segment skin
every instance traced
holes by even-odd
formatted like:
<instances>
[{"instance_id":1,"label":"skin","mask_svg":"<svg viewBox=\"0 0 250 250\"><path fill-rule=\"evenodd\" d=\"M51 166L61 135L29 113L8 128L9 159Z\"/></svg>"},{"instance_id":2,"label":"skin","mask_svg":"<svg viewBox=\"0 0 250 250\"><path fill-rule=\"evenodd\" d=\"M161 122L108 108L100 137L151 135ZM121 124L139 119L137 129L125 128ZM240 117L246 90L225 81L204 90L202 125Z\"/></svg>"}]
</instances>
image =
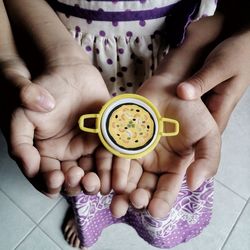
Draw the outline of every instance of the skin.
<instances>
[{"instance_id":1,"label":"skin","mask_svg":"<svg viewBox=\"0 0 250 250\"><path fill-rule=\"evenodd\" d=\"M195 70L205 55L211 50L210 46L220 35L223 23L223 16L219 14L212 17L206 18L190 25L187 31L187 36L184 42L180 47L171 49L159 65L153 77L144 82L142 86L137 93L146 97L152 101L159 110L162 116L171 117L179 121L183 130L177 137L169 138L162 138L159 144L153 152L144 158L137 161L132 161L131 165L137 165L137 169L143 169L141 178L135 190L126 189L126 194L116 196L112 202L117 206L111 206L112 213L119 217L123 215L128 207L128 200L138 209L147 207L149 211L154 217L161 218L167 215L173 204L180 188L183 178L187 173L187 184L191 190L195 190L208 178L215 175L218 168L220 149L220 136L218 132L218 127L213 118L204 104L199 98L193 102L184 101L177 98L176 91L178 84L191 75ZM196 158L202 151L206 155L203 162ZM201 121L207 121L206 130L201 127L205 125ZM184 148L179 148L176 144L180 144ZM174 141L173 145L169 146L169 143ZM212 144L214 151L210 151ZM154 87L157 81L157 88ZM201 147L196 143L200 142ZM183 141L184 137L188 140ZM198 128L193 130L189 128ZM119 207L120 211L115 208Z\"/></svg>"},{"instance_id":2,"label":"skin","mask_svg":"<svg viewBox=\"0 0 250 250\"><path fill-rule=\"evenodd\" d=\"M222 19L220 15L210 18L205 18L198 22L191 25L184 43L180 48L172 49L160 65L154 77L146 81L138 93L147 97L155 103L161 113L169 117L177 117L183 124L187 124L187 129L181 132L185 140L181 138L162 139L159 145L152 154L138 161L133 161L116 158L99 146L99 142L92 138L86 144L80 143L82 151L76 146L84 135L80 135L73 125L68 122L69 118L76 122L77 116L83 112L90 113L91 109L98 109L109 97L103 88L103 96L98 97L96 106L91 103L80 103L86 107L80 110L76 104L70 101L79 96L83 97L86 92L75 93L74 89L80 90L85 87L89 91L85 84L79 86L80 80L84 83L95 80L102 86L102 79L98 78L98 74L92 66L80 63L78 72L72 69L74 65L86 60L86 55L78 58L79 52L71 42L63 27L59 25L54 16L43 3L41 10L46 10L46 18L51 17L48 21L51 32L60 31L54 36L49 36L52 40L47 40L48 36L41 32L34 32L34 41L39 45L47 64L44 74L33 80L37 85L49 90L56 101L56 106L52 112L53 116L49 114L45 115L47 124L54 122L50 131L39 123L43 119L41 114L33 113L28 110L16 111L12 124L21 119L23 127L28 127L27 134L21 137L28 139L28 150L37 150L42 160L34 169L34 164L26 164L22 153L15 151L16 145L23 144L15 141L20 135L13 133L12 139L12 148L15 156L21 158L23 163L24 169L32 169L34 175L41 173L43 181L46 185L47 194L58 194L64 181L64 188L68 194L77 194L82 187L90 193L96 193L99 189L105 194L113 187L117 194L114 198L111 207L113 214L118 217L126 213L128 206L128 198L138 208L148 206L150 213L156 217L162 217L167 214L172 205L180 187L183 178L186 172L190 189L194 190L207 178L213 176L217 171L220 147L220 138L214 121L203 103L199 98L189 103L176 98L175 93L177 84L189 78L202 60L201 54L205 55L208 48L219 36L222 24ZM56 90L57 86L53 89L47 82L64 82L65 78L72 85L65 85L65 90L73 86L71 94L67 95ZM190 116L186 117L189 111L194 115L198 130L192 130ZM28 30L34 30L34 26L42 25L30 17L34 22L24 23ZM20 22L25 22L23 16L29 15L29 8L15 17ZM82 79L79 72L86 69L86 74L93 71L92 78ZM203 131L199 130L200 117L208 121L207 125ZM221 129L223 121L216 118L208 102L207 106ZM185 99L185 90L183 86L177 88L178 95ZM58 114L58 118L66 121L64 127L56 122L54 114ZM153 164L159 160L156 156L160 153L164 154L164 158L160 164ZM152 82L159 82L159 90L152 89ZM99 177L92 172L94 162L98 164L96 171ZM65 35L59 40L66 42L58 45L57 35ZM214 151L209 151L210 142L215 143ZM36 138L36 148L32 146L32 135ZM62 54L56 53L62 49L67 52ZM70 150L71 155L66 151L69 147L77 150ZM62 110L66 112L64 117L60 117ZM33 9L32 4L38 4L25 1ZM165 105L161 105L158 99L163 100ZM173 162L177 163L175 168L171 167ZM15 9L11 8L11 12L15 12ZM183 67L178 66L180 61ZM11 6L11 0L7 5ZM184 113L180 112L180 106ZM95 159L91 155L95 153ZM200 116L195 116L196 112ZM12 125L14 131L16 127ZM189 110L185 111L188 106ZM207 32L208 28L211 32Z\"/></svg>"},{"instance_id":3,"label":"skin","mask_svg":"<svg viewBox=\"0 0 250 250\"><path fill-rule=\"evenodd\" d=\"M2 80L7 81L11 85L15 87L15 91L18 92L20 104L24 107L28 108L35 111L46 112L50 111L54 108L55 104L54 98L52 96L47 90L37 85L32 84L30 80L30 73L25 64L18 54L15 44L10 25L3 1L1 0L0 3L0 24L1 22L0 30L1 34L6 34L0 38L0 75Z\"/></svg>"},{"instance_id":4,"label":"skin","mask_svg":"<svg viewBox=\"0 0 250 250\"><path fill-rule=\"evenodd\" d=\"M128 167L123 168L128 162L123 159L113 157L102 148L98 139L95 135L88 135L81 132L77 126L77 121L83 113L97 113L101 107L110 97L105 84L98 70L88 62L88 58L81 48L74 40L45 1L41 0L36 1L28 0L20 2L9 0L4 2L13 26L23 31L29 38L30 45L35 45L35 59L33 63L37 61L43 61L42 69L36 76L29 79L27 68L23 65L17 71L14 63L4 64L2 70L5 82L18 90L22 101L27 99L27 106L20 107L11 114L10 152L18 163L24 174L38 190L50 197L56 197L61 190L68 195L76 195L82 190L90 194L98 192L107 193L111 189L110 178L111 167L113 172L114 186L119 182L121 189L127 187ZM45 113L38 112L36 104L27 97L38 93L26 90L31 88L26 86L31 86L32 89L37 88L46 90L53 98L55 106L51 112ZM18 85L17 78L22 80L25 91ZM39 14L32 11L39 8ZM98 168L93 168L97 162ZM10 79L10 75L16 76ZM99 178L95 172L101 177Z\"/></svg>"},{"instance_id":5,"label":"skin","mask_svg":"<svg viewBox=\"0 0 250 250\"><path fill-rule=\"evenodd\" d=\"M185 175L187 175L187 183L191 190L195 190L207 179L214 176L219 165L221 140L217 124L204 104L201 100L189 101L182 101L177 98L174 93L174 85L169 85L165 84L170 80L165 77L160 75L156 75L146 81L138 91L138 93L146 97L153 102L163 117L171 117L179 121L181 128L179 135L172 137L162 137L159 143L153 151L141 159L131 161L131 165L137 165L137 169L142 168L143 172L135 190L126 189L130 200L135 207L139 209L147 207L149 212L153 217L160 218L165 217L171 208L178 194ZM113 202L116 206L111 206L113 214L119 217L127 209L126 201L127 195L118 195ZM157 82L157 91L155 88L155 82ZM116 209L119 207L120 211Z\"/></svg>"},{"instance_id":6,"label":"skin","mask_svg":"<svg viewBox=\"0 0 250 250\"><path fill-rule=\"evenodd\" d=\"M177 88L177 93L179 97L185 100L194 100L199 98L209 91L210 91L206 97L205 95L205 103L219 126L221 132L224 130L231 115L235 107L248 87L250 82L250 75L248 70L250 63L250 51L249 47L250 31L246 31L239 34L235 34L222 42L210 53L201 69L191 77L182 82Z\"/></svg>"},{"instance_id":7,"label":"skin","mask_svg":"<svg viewBox=\"0 0 250 250\"><path fill-rule=\"evenodd\" d=\"M159 143L153 152L145 157L140 162L144 170L150 173L160 174L155 190L152 194L146 194L148 189L145 189L144 200L144 206L148 206L148 209L152 216L159 218L165 217L171 208L179 192L184 176L187 175L187 183L191 190L195 190L208 178L214 176L215 172L210 171L217 169L219 164L221 143L220 134L216 123L204 104L201 100L196 100L192 102L180 101L175 97L166 85L166 78L156 74L155 76L148 80L138 92L154 102L163 117L173 117L178 120L181 125L181 129L178 136L170 137L162 137ZM137 185L140 189L140 199L143 200L143 187L147 181L144 180ZM137 197L136 191L131 194L131 202L136 205ZM156 80L158 85L157 92L158 95L152 94L152 89ZM161 93L166 93L160 97Z\"/></svg>"},{"instance_id":8,"label":"skin","mask_svg":"<svg viewBox=\"0 0 250 250\"><path fill-rule=\"evenodd\" d=\"M210 54L201 70L193 75L199 65L205 58L210 45L218 38L222 25L222 18L219 14L212 18L205 18L189 26L186 40L182 46L171 50L161 63L153 78L148 79L137 92L150 99L157 107L162 115L177 119L181 125L180 135L172 138L162 138L159 144L152 153L142 159L131 161L114 157L101 147L97 138L81 133L75 125L79 116L84 113L96 113L109 98L106 88L99 73L88 61L86 57L72 41L72 39L53 13L43 1L26 1L21 4L10 0L5 2L13 23L25 27L32 37L46 65L38 76L32 78L29 71L16 52L6 15L4 16L2 28L7 42L0 43L7 47L0 47L1 73L5 81L17 89L22 106L13 113L11 124L11 149L25 174L38 189L51 197L57 196L63 186L63 191L69 195L77 194L82 189L91 194L100 191L104 194L108 193L112 187L116 192L111 205L111 211L117 218L127 213L129 201L138 209L147 207L153 217L162 218L169 212L177 195L184 176L187 175L187 182L191 190L195 190L206 179L214 175L218 168L220 149L220 136L218 128L223 131L232 109L240 98L247 86L238 82L249 82L244 66L248 65L248 53L242 62L242 56L247 50L248 33L238 34L220 44ZM199 97L212 88L213 92L205 102L207 108ZM39 7L40 14L33 17L30 10ZM190 88L185 87L187 82L197 90L190 93ZM38 28L44 26L43 20L47 20L45 33ZM231 62L237 58L237 70ZM159 88L155 89L155 82L159 83ZM183 100L177 99L175 92ZM229 48L233 43L234 49ZM100 90L97 95L96 87Z\"/></svg>"},{"instance_id":9,"label":"skin","mask_svg":"<svg viewBox=\"0 0 250 250\"><path fill-rule=\"evenodd\" d=\"M165 80L170 77L170 84L175 82L177 96L185 101L200 101L200 97L203 96L203 101L216 122L221 134L225 128L233 110L249 85L249 67L250 63L249 58L249 29L245 28L239 32L239 27L236 27L236 32L232 34L221 42L210 52L201 68L191 77L189 75L198 64L195 58L199 58L199 48L206 48L206 40L204 40L204 25L203 20L190 26L187 39L181 47L173 50L169 53L165 59L166 64L163 62L156 73L165 76ZM155 191L153 183L150 188L144 178L138 185L139 189L131 193L130 199L136 208L148 206L149 211L155 216L164 217L171 207L176 196L171 196L171 191L175 185L171 185L171 182L167 183L167 178L163 181L159 180ZM218 165L215 160L210 166L203 162L199 167L193 167L192 163L187 169L187 182L191 190L197 188L202 181L216 173ZM239 20L243 20L240 27L243 27L250 22L243 15ZM175 63L181 61L183 66L179 71ZM145 88L147 94L147 88L144 84L140 93L144 94ZM196 39L192 39L192 28L196 28L194 34ZM189 47L189 41L197 42L199 43ZM216 26L220 32L220 24L223 23L219 21ZM211 36L212 40L217 37L216 32ZM157 178L151 174L151 180L155 180L155 184ZM153 92L148 91L149 99ZM225 30L229 22L224 23ZM226 13L227 18L233 15ZM183 109L185 110L186 105L192 105L187 103ZM190 49L193 55L190 57ZM178 183L178 177L174 183ZM162 82L159 78L157 82ZM159 92L158 96L162 95ZM209 149L209 144L206 148ZM193 116L195 121L195 115ZM216 153L216 149L213 153Z\"/></svg>"},{"instance_id":10,"label":"skin","mask_svg":"<svg viewBox=\"0 0 250 250\"><path fill-rule=\"evenodd\" d=\"M82 181L88 177L78 165L83 164L84 158L92 154L100 144L95 136L81 133L77 125L77 121L82 113L96 112L106 101L109 96L104 83L98 72L93 66L83 64L79 62L79 64L66 65L57 67L37 78L32 81L42 86L49 90L55 98L57 104L53 111L45 114L33 111L23 108L18 108L12 116L11 137L12 154L22 160L23 169L28 177L32 177L39 173L46 185L45 192L49 195L58 194L64 181L67 189L68 187L77 188L77 184L74 176L83 177ZM90 178L99 179L92 173ZM56 88L49 83L53 82L57 84ZM96 93L96 87L102 91ZM85 188L88 190L88 178ZM91 83L95 80L95 86ZM32 143L35 138L35 144Z\"/></svg>"}]
</instances>

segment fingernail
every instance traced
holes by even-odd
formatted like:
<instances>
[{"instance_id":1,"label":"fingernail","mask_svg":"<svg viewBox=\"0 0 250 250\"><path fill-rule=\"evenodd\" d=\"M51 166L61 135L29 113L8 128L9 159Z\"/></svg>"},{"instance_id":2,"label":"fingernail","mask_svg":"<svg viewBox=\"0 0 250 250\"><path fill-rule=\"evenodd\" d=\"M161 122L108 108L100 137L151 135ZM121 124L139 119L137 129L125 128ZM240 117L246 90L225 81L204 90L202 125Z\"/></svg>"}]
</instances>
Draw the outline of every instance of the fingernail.
<instances>
[{"instance_id":1,"label":"fingernail","mask_svg":"<svg viewBox=\"0 0 250 250\"><path fill-rule=\"evenodd\" d=\"M193 85L187 82L184 82L179 85L181 87L184 92L187 99L194 99L195 97L195 93L196 95L195 89Z\"/></svg>"},{"instance_id":2,"label":"fingernail","mask_svg":"<svg viewBox=\"0 0 250 250\"><path fill-rule=\"evenodd\" d=\"M58 192L54 193L42 192L43 194L52 199L54 199L58 198L60 194Z\"/></svg>"},{"instance_id":3,"label":"fingernail","mask_svg":"<svg viewBox=\"0 0 250 250\"><path fill-rule=\"evenodd\" d=\"M52 111L50 110L54 109L55 105L54 101L53 100L52 101L50 97L44 95L40 95L38 98L38 102L41 107L48 111Z\"/></svg>"},{"instance_id":4,"label":"fingernail","mask_svg":"<svg viewBox=\"0 0 250 250\"><path fill-rule=\"evenodd\" d=\"M144 208L144 205L142 204L138 204L140 203L136 204L132 202L131 202L133 206L137 209L139 209L139 210Z\"/></svg>"},{"instance_id":5,"label":"fingernail","mask_svg":"<svg viewBox=\"0 0 250 250\"><path fill-rule=\"evenodd\" d=\"M194 191L198 189L203 184L206 179L205 177L201 176L198 178L197 179L190 188L191 191Z\"/></svg>"},{"instance_id":6,"label":"fingernail","mask_svg":"<svg viewBox=\"0 0 250 250\"><path fill-rule=\"evenodd\" d=\"M94 192L96 188L96 186L84 186L85 190L88 192Z\"/></svg>"}]
</instances>

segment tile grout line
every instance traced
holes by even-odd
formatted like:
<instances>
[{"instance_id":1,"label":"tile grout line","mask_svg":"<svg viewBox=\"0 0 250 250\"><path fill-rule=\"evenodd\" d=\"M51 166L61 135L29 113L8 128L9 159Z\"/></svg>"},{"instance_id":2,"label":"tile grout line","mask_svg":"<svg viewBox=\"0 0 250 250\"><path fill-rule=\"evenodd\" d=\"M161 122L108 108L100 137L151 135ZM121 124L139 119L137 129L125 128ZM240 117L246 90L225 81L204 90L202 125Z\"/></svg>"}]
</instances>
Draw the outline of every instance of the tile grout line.
<instances>
[{"instance_id":1,"label":"tile grout line","mask_svg":"<svg viewBox=\"0 0 250 250\"><path fill-rule=\"evenodd\" d=\"M20 210L33 222L35 223L35 225L29 233L25 235L15 248L15 249L19 247L26 238L38 227L41 231L47 235L49 239L50 239L61 249L62 249L46 232L39 226L40 224L49 213L60 203L63 198L62 197L50 208L48 212L41 217L38 222L35 221L21 208L19 206L4 190L0 188L1 192L3 192L4 195ZM223 183L217 180L215 181L222 185L226 188L232 192L236 195L243 199L246 203L241 211L228 235L225 240L223 244L221 249L223 250L235 227L239 220L247 205L250 201L250 197L247 199L246 199L227 186Z\"/></svg>"},{"instance_id":2,"label":"tile grout line","mask_svg":"<svg viewBox=\"0 0 250 250\"><path fill-rule=\"evenodd\" d=\"M249 199L248 199L245 204L236 220L234 224L226 238L222 246L221 250L223 250L225 246L233 232L237 224L240 219L240 218L242 215L245 209L248 204Z\"/></svg>"},{"instance_id":3,"label":"tile grout line","mask_svg":"<svg viewBox=\"0 0 250 250\"><path fill-rule=\"evenodd\" d=\"M36 225L38 224L21 208L19 206L3 189L0 188L0 191L14 204L16 208L17 208L24 214Z\"/></svg>"},{"instance_id":4,"label":"tile grout line","mask_svg":"<svg viewBox=\"0 0 250 250\"><path fill-rule=\"evenodd\" d=\"M45 215L41 221L40 219L40 221L37 225L38 228L51 240L61 249L63 250L59 244L52 238L50 236L41 226L40 228L40 225L45 218L46 217ZM57 204L63 200L63 198L62 196ZM52 211L51 209L50 212ZM47 214L48 216L48 213Z\"/></svg>"},{"instance_id":5,"label":"tile grout line","mask_svg":"<svg viewBox=\"0 0 250 250\"><path fill-rule=\"evenodd\" d=\"M34 228L32 228L32 229L29 233L25 235L21 241L19 242L15 248L16 249L25 241L36 228L38 228L44 232L45 233L39 226L40 222L51 212L62 199L61 197L50 210L37 222L35 222L32 218L28 216L35 224ZM27 215L25 211L24 211L20 208L18 207L20 206L17 206L16 202L15 204L20 210L26 214L24 215ZM11 201L13 199L11 199L8 197ZM49 238L54 242L50 237ZM57 246L59 245L57 244L56 244ZM46 235L48 236L47 233Z\"/></svg>"},{"instance_id":6,"label":"tile grout line","mask_svg":"<svg viewBox=\"0 0 250 250\"><path fill-rule=\"evenodd\" d=\"M13 200L13 199L6 194L6 192L0 188L0 190L6 197L10 202L14 204L15 207L23 213L24 213L24 215L28 217L34 224L23 237L17 244L14 249L16 249L27 237L29 235L34 231L37 226L37 224L28 216L26 212L21 209Z\"/></svg>"},{"instance_id":7,"label":"tile grout line","mask_svg":"<svg viewBox=\"0 0 250 250\"><path fill-rule=\"evenodd\" d=\"M31 218L29 214L18 205L19 204L15 202L4 190L0 188L0 192L1 191L7 196L10 201L12 201L12 203L14 203L16 207L24 213L31 221L37 225L44 219L45 216L46 217L51 210L53 210L56 205L60 202L62 198L59 199L48 211L49 212L44 213L46 214L42 216L42 218L39 219L37 223L32 217Z\"/></svg>"},{"instance_id":8,"label":"tile grout line","mask_svg":"<svg viewBox=\"0 0 250 250\"><path fill-rule=\"evenodd\" d=\"M236 195L242 199L246 202L249 200L243 197L243 196L236 192L232 189L226 185L222 182L218 180L215 178L216 183L217 182L224 187L235 194Z\"/></svg>"},{"instance_id":9,"label":"tile grout line","mask_svg":"<svg viewBox=\"0 0 250 250\"><path fill-rule=\"evenodd\" d=\"M50 236L45 230L38 225L36 226L51 240L61 249L64 250L60 247L62 246L59 246L57 242L52 238Z\"/></svg>"},{"instance_id":10,"label":"tile grout line","mask_svg":"<svg viewBox=\"0 0 250 250\"><path fill-rule=\"evenodd\" d=\"M35 225L33 229L32 227L32 230L27 234L22 238L24 239L21 239L14 249L16 250L24 241L29 235L30 237L30 235L37 227L37 225Z\"/></svg>"},{"instance_id":11,"label":"tile grout line","mask_svg":"<svg viewBox=\"0 0 250 250\"><path fill-rule=\"evenodd\" d=\"M52 206L47 212L47 213L44 214L39 220L36 224L39 226L40 224L51 211L60 203L63 198L62 197L55 203L56 204Z\"/></svg>"}]
</instances>

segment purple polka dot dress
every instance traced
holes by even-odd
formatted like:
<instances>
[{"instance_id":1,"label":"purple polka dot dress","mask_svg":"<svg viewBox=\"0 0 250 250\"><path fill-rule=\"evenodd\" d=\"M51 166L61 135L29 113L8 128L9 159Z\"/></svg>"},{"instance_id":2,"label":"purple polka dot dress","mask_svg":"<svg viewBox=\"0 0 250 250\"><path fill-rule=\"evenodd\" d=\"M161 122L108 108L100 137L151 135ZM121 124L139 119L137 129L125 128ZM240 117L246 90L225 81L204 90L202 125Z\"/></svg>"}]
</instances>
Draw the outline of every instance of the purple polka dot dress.
<instances>
[{"instance_id":1,"label":"purple polka dot dress","mask_svg":"<svg viewBox=\"0 0 250 250\"><path fill-rule=\"evenodd\" d=\"M185 37L185 31L189 23L199 19L204 16L210 16L214 14L216 7L216 0L83 0L48 0L61 20L78 43L87 54L94 65L98 68L104 79L111 96L115 96L122 93L134 93L141 84L152 75L161 60L167 54L169 46L179 46ZM181 189L173 207L165 219L155 219L145 210L136 210L131 206L126 215L119 219L112 217L109 207L113 196L113 191L108 195L89 195L81 194L75 197L68 197L76 216L79 235L82 246L88 247L93 245L106 227L115 223L127 223L135 229L139 236L155 247L164 248L171 248L198 235L209 222L212 213L213 195L213 179L206 181L198 190L191 192L188 188L184 179Z\"/></svg>"}]
</instances>

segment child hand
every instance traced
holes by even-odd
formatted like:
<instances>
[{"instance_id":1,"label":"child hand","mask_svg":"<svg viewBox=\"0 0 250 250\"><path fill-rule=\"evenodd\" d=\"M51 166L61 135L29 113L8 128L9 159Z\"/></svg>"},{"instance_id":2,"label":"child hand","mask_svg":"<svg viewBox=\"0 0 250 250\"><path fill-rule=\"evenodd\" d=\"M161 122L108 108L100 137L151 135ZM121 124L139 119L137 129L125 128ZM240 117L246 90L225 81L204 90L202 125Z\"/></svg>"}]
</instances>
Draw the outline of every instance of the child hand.
<instances>
[{"instance_id":1,"label":"child hand","mask_svg":"<svg viewBox=\"0 0 250 250\"><path fill-rule=\"evenodd\" d=\"M142 87L138 90L138 94L143 95L153 102L160 112L161 116L175 119L179 121L180 125L180 132L177 136L171 137L162 137L159 143L152 152L138 161L147 173L139 182L137 190L133 191L130 196L131 203L137 208L147 207L152 216L157 217L162 217L166 216L173 204L177 196L185 174L187 175L187 183L191 190L195 190L208 178L214 176L218 167L220 155L220 145L221 147L220 135L216 123L201 100L189 101L178 100L174 95L173 87L166 87L166 78L159 75L156 75L144 83ZM159 176L158 180L155 174Z\"/></svg>"},{"instance_id":2,"label":"child hand","mask_svg":"<svg viewBox=\"0 0 250 250\"><path fill-rule=\"evenodd\" d=\"M80 60L73 63L66 63L48 68L45 73L33 81L48 90L54 97L56 101L56 106L53 111L46 113L39 113L23 108L18 108L13 115L11 123L11 149L13 154L21 163L22 169L26 176L30 178L38 176L46 186L44 192L48 195L52 196L57 195L60 191L65 178L66 189L70 192L76 189L78 190L81 183L87 191L91 191L91 184L95 184L94 188L99 189L99 180L96 174L90 173L84 176L84 171L81 169L92 168L93 162L89 157L99 145L96 135L85 135L78 129L77 122L80 116L85 113L96 113L100 108L109 98L109 94L105 85L98 71L94 66L87 64Z\"/></svg>"},{"instance_id":3,"label":"child hand","mask_svg":"<svg viewBox=\"0 0 250 250\"><path fill-rule=\"evenodd\" d=\"M176 90L179 97L185 100L193 100L198 99L205 94L204 101L217 123L221 132L225 129L227 123L234 108L249 85L250 81L250 75L249 71L250 61L250 48L249 44L250 34L248 30L244 32L233 36L223 41L209 54L202 68L191 77L180 83Z\"/></svg>"}]
</instances>

